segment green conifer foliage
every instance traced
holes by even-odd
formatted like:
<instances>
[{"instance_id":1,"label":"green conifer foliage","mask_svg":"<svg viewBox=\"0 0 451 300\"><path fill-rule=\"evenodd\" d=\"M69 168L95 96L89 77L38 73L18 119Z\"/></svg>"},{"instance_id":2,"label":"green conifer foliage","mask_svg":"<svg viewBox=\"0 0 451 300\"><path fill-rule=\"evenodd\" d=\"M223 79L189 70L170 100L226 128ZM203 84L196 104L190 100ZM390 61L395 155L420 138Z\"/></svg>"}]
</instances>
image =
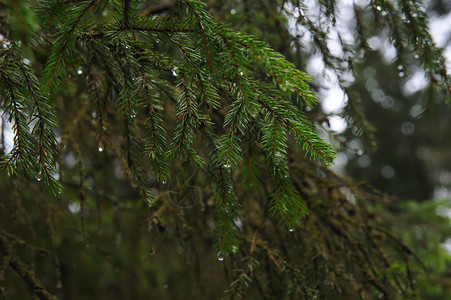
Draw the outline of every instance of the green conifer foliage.
<instances>
[{"instance_id":1,"label":"green conifer foliage","mask_svg":"<svg viewBox=\"0 0 451 300\"><path fill-rule=\"evenodd\" d=\"M123 157L140 192L147 202L152 202L151 185L143 163L151 167L157 181L166 181L169 173L168 161L175 158L187 159L196 167L203 168L207 163L217 185L218 249L226 254L236 245L234 220L241 215L230 174L236 168L249 162L242 159L243 149L241 145L246 139L245 133L252 130L257 138L246 144L261 143L259 151L268 157L268 170L274 178L270 211L289 227L298 227L307 209L291 183L287 162L287 134L292 135L308 156L327 165L334 157L333 148L318 137L310 121L305 118L301 108L306 105L313 106L317 100L307 84L310 77L297 69L267 45L245 34L236 32L224 25L213 21L201 1L188 1L180 3L184 11L180 17L146 17L139 9L138 2L111 3L105 7L103 2L84 1L67 4L45 2L39 7L42 21L51 19L55 9L61 9L65 18L53 22L55 36L51 42L51 49L42 74L42 93L51 97L58 92L65 76L87 73L86 83L97 81L95 89L106 90L107 105L115 106L119 114L125 143ZM14 117L17 142L10 160L10 173L15 172L19 163L28 175L33 175L30 166L36 164L29 150L31 142L26 125L32 122L20 109L28 103L22 95L15 96L12 91L6 98L12 102L6 113ZM58 193L60 188L48 169L54 163L50 158L57 157L54 137L45 125L55 125L51 114L41 114L37 106L38 130L39 163L51 190ZM168 100L175 100L175 113L177 120L168 146L161 109ZM211 116L216 110L230 107L222 123L211 122ZM143 114L147 125L138 133L137 114ZM103 22L96 21L95 17L102 10L109 15ZM259 70L267 75L265 82L253 75ZM174 48L179 52L177 57L172 57L165 52ZM74 61L81 64L69 70L65 66ZM297 106L291 103L292 94L297 98ZM162 97L161 92L169 92L170 99ZM201 147L207 147L204 156L199 153ZM45 104L47 98L39 96ZM19 85L11 83L11 89Z\"/></svg>"},{"instance_id":2,"label":"green conifer foliage","mask_svg":"<svg viewBox=\"0 0 451 300\"><path fill-rule=\"evenodd\" d=\"M416 296L415 274L422 271L421 262L409 248L383 224L382 208L392 200L378 191L341 177L327 169L335 157L334 148L320 138L307 112L317 105L318 99L311 86L311 78L266 43L213 18L204 2L192 0L159 2L123 1L1 1L0 25L0 86L0 108L3 114L1 165L9 179L0 179L0 190L5 192L5 205L1 204L0 254L0 295L24 296L17 284L25 285L31 294L41 299L78 298L138 299L184 297L189 285L191 298L217 298L225 288L225 298L278 298L325 299L342 296L348 299L371 299L370 295L406 299ZM404 66L409 49L422 56L421 65L430 78L426 110L439 100L449 101L450 82L440 50L435 47L427 28L427 16L420 1L373 1L365 8L355 5L356 46L343 43L344 57L333 56L327 47L328 27L336 26L338 1L317 1L327 28L305 14L307 7L302 1L274 1L279 13L275 23L286 26L282 12L291 4L297 23L308 31L326 66L338 74L355 71L353 65L361 60L357 53L368 51L368 14L373 14L377 24L388 28L397 52L397 60ZM372 142L372 130L351 88L340 82L348 97L345 115L350 125L364 131ZM14 136L12 149L7 152L4 140L8 123ZM151 285L163 280L174 286L169 292ZM205 284L200 268L220 281ZM226 284L217 266L211 265L224 260ZM166 255L155 262L147 257L155 254L155 248ZM187 260L183 267L168 268L172 262ZM87 270L78 270L78 265L90 266Z\"/></svg>"}]
</instances>

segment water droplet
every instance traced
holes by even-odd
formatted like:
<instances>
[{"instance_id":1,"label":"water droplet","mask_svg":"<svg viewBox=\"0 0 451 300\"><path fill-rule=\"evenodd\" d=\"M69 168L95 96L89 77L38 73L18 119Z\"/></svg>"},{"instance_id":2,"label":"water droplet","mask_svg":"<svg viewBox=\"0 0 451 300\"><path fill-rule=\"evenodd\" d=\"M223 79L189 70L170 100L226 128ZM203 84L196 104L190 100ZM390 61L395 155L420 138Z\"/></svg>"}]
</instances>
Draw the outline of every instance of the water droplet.
<instances>
[{"instance_id":1,"label":"water droplet","mask_svg":"<svg viewBox=\"0 0 451 300\"><path fill-rule=\"evenodd\" d=\"M398 65L397 69L398 67L398 70L403 70L403 66L402 65Z\"/></svg>"},{"instance_id":2,"label":"water droplet","mask_svg":"<svg viewBox=\"0 0 451 300\"><path fill-rule=\"evenodd\" d=\"M166 184L166 181L164 180L163 179L162 184Z\"/></svg>"},{"instance_id":3,"label":"water droplet","mask_svg":"<svg viewBox=\"0 0 451 300\"><path fill-rule=\"evenodd\" d=\"M399 72L398 76L399 74L399 77L403 78L401 77L404 77L405 73L403 72Z\"/></svg>"},{"instance_id":4,"label":"water droplet","mask_svg":"<svg viewBox=\"0 0 451 300\"><path fill-rule=\"evenodd\" d=\"M163 286L164 289L168 289L169 286L166 282Z\"/></svg>"},{"instance_id":5,"label":"water droplet","mask_svg":"<svg viewBox=\"0 0 451 300\"><path fill-rule=\"evenodd\" d=\"M178 76L177 70L179 69L176 67L175 66L172 70L172 74L175 76Z\"/></svg>"},{"instance_id":6,"label":"water droplet","mask_svg":"<svg viewBox=\"0 0 451 300\"><path fill-rule=\"evenodd\" d=\"M233 253L237 253L238 251L238 246L234 245L233 247L232 245L232 251Z\"/></svg>"},{"instance_id":7,"label":"water droplet","mask_svg":"<svg viewBox=\"0 0 451 300\"><path fill-rule=\"evenodd\" d=\"M231 9L230 12L232 14L236 14L236 10L235 9Z\"/></svg>"},{"instance_id":8,"label":"water droplet","mask_svg":"<svg viewBox=\"0 0 451 300\"><path fill-rule=\"evenodd\" d=\"M224 259L224 257L222 253L220 252L218 252L217 257L218 261L223 261Z\"/></svg>"},{"instance_id":9,"label":"water droplet","mask_svg":"<svg viewBox=\"0 0 451 300\"><path fill-rule=\"evenodd\" d=\"M3 42L3 45L2 45L4 49L10 48L11 46L11 42L7 40L3 39L2 38Z\"/></svg>"},{"instance_id":10,"label":"water droplet","mask_svg":"<svg viewBox=\"0 0 451 300\"><path fill-rule=\"evenodd\" d=\"M417 54L415 54L414 58L417 59L419 58L419 55Z\"/></svg>"},{"instance_id":11,"label":"water droplet","mask_svg":"<svg viewBox=\"0 0 451 300\"><path fill-rule=\"evenodd\" d=\"M381 6L377 6L376 8L379 12L380 11L382 10Z\"/></svg>"},{"instance_id":12,"label":"water droplet","mask_svg":"<svg viewBox=\"0 0 451 300\"><path fill-rule=\"evenodd\" d=\"M231 168L231 165L229 164L224 164L223 167L227 169Z\"/></svg>"},{"instance_id":13,"label":"water droplet","mask_svg":"<svg viewBox=\"0 0 451 300\"><path fill-rule=\"evenodd\" d=\"M357 151L357 155L359 156L363 155L363 150L359 149Z\"/></svg>"},{"instance_id":14,"label":"water droplet","mask_svg":"<svg viewBox=\"0 0 451 300\"><path fill-rule=\"evenodd\" d=\"M61 289L62 287L62 282L59 280L57 283L56 287L57 289Z\"/></svg>"},{"instance_id":15,"label":"water droplet","mask_svg":"<svg viewBox=\"0 0 451 300\"><path fill-rule=\"evenodd\" d=\"M245 74L242 72L240 72L240 75L243 76Z\"/></svg>"},{"instance_id":16,"label":"water droplet","mask_svg":"<svg viewBox=\"0 0 451 300\"><path fill-rule=\"evenodd\" d=\"M98 151L101 152L104 150L102 146L99 146Z\"/></svg>"},{"instance_id":17,"label":"water droplet","mask_svg":"<svg viewBox=\"0 0 451 300\"><path fill-rule=\"evenodd\" d=\"M294 232L294 228L292 227L290 227L289 230L289 232Z\"/></svg>"},{"instance_id":18,"label":"water droplet","mask_svg":"<svg viewBox=\"0 0 451 300\"><path fill-rule=\"evenodd\" d=\"M381 15L382 13L382 16L386 16L387 14L387 12L386 11L382 11Z\"/></svg>"},{"instance_id":19,"label":"water droplet","mask_svg":"<svg viewBox=\"0 0 451 300\"><path fill-rule=\"evenodd\" d=\"M84 72L80 69L78 69L77 72L78 75L80 75Z\"/></svg>"},{"instance_id":20,"label":"water droplet","mask_svg":"<svg viewBox=\"0 0 451 300\"><path fill-rule=\"evenodd\" d=\"M42 180L42 173L40 172L36 175L36 179L38 182Z\"/></svg>"}]
</instances>

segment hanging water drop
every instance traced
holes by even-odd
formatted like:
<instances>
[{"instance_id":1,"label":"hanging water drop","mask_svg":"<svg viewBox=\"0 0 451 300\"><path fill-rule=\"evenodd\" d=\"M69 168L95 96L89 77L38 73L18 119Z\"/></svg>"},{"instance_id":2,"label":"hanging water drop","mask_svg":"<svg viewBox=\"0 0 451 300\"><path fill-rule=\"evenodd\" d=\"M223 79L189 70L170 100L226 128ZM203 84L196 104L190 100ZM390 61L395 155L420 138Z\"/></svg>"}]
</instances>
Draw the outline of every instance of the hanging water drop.
<instances>
[{"instance_id":1,"label":"hanging water drop","mask_svg":"<svg viewBox=\"0 0 451 300\"><path fill-rule=\"evenodd\" d=\"M231 167L231 165L229 164L224 164L223 167L227 169L230 169Z\"/></svg>"},{"instance_id":2,"label":"hanging water drop","mask_svg":"<svg viewBox=\"0 0 451 300\"><path fill-rule=\"evenodd\" d=\"M240 75L243 76L245 74L242 72L240 72Z\"/></svg>"},{"instance_id":3,"label":"hanging water drop","mask_svg":"<svg viewBox=\"0 0 451 300\"><path fill-rule=\"evenodd\" d=\"M415 54L414 58L417 59L419 58L419 55L417 54Z\"/></svg>"},{"instance_id":4,"label":"hanging water drop","mask_svg":"<svg viewBox=\"0 0 451 300\"><path fill-rule=\"evenodd\" d=\"M398 65L397 69L398 67L398 70L402 71L400 70L403 70L403 66L402 65Z\"/></svg>"},{"instance_id":5,"label":"hanging water drop","mask_svg":"<svg viewBox=\"0 0 451 300\"><path fill-rule=\"evenodd\" d=\"M279 152L276 152L275 155L275 165L279 165L280 160L282 156Z\"/></svg>"},{"instance_id":6,"label":"hanging water drop","mask_svg":"<svg viewBox=\"0 0 451 300\"><path fill-rule=\"evenodd\" d=\"M102 146L100 145L98 149L99 152L102 152L104 150Z\"/></svg>"},{"instance_id":7,"label":"hanging water drop","mask_svg":"<svg viewBox=\"0 0 451 300\"><path fill-rule=\"evenodd\" d=\"M405 72L399 72L398 76L399 74L399 78L400 76L401 78L404 77L405 74L403 73Z\"/></svg>"},{"instance_id":8,"label":"hanging water drop","mask_svg":"<svg viewBox=\"0 0 451 300\"><path fill-rule=\"evenodd\" d=\"M166 184L166 181L164 180L163 179L162 184Z\"/></svg>"},{"instance_id":9,"label":"hanging water drop","mask_svg":"<svg viewBox=\"0 0 451 300\"><path fill-rule=\"evenodd\" d=\"M221 252L218 252L217 257L218 261L223 261L224 259L224 257Z\"/></svg>"},{"instance_id":10,"label":"hanging water drop","mask_svg":"<svg viewBox=\"0 0 451 300\"><path fill-rule=\"evenodd\" d=\"M80 69L78 69L77 72L78 75L80 75L84 72Z\"/></svg>"},{"instance_id":11,"label":"hanging water drop","mask_svg":"<svg viewBox=\"0 0 451 300\"><path fill-rule=\"evenodd\" d=\"M382 10L381 6L378 5L376 8L379 12L380 11Z\"/></svg>"},{"instance_id":12,"label":"hanging water drop","mask_svg":"<svg viewBox=\"0 0 451 300\"><path fill-rule=\"evenodd\" d=\"M294 232L294 228L292 227L290 227L289 230L290 233Z\"/></svg>"},{"instance_id":13,"label":"hanging water drop","mask_svg":"<svg viewBox=\"0 0 451 300\"><path fill-rule=\"evenodd\" d=\"M237 253L238 251L238 246L234 245L233 247L232 245L232 251L233 253Z\"/></svg>"}]
</instances>

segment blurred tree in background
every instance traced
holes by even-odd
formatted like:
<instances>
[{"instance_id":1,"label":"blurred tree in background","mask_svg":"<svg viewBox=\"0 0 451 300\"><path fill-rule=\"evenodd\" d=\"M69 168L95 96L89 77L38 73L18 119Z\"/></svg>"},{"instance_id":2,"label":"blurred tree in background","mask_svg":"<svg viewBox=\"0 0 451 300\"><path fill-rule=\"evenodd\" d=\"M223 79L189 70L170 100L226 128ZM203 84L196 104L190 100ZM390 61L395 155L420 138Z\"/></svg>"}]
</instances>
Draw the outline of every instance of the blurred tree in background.
<instances>
[{"instance_id":1,"label":"blurred tree in background","mask_svg":"<svg viewBox=\"0 0 451 300\"><path fill-rule=\"evenodd\" d=\"M442 245L451 234L447 213L451 187L449 125L450 82L444 56L431 37L426 9L422 1L219 1L147 1L4 1L0 1L0 95L2 114L2 178L0 182L0 294L5 299L216 299L224 297L234 299L447 299L451 290L450 257ZM449 1L433 1L429 7L437 17L449 13ZM334 167L356 179L345 178L327 167L337 151Z\"/></svg>"}]
</instances>

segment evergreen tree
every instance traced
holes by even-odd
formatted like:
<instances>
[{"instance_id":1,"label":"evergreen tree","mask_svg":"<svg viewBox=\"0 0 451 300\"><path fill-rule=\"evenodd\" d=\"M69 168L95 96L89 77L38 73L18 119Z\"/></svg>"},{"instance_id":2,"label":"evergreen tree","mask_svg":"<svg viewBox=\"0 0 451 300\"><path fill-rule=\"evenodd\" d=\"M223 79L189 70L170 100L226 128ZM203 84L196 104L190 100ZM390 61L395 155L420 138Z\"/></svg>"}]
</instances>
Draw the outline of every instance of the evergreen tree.
<instances>
[{"instance_id":1,"label":"evergreen tree","mask_svg":"<svg viewBox=\"0 0 451 300\"><path fill-rule=\"evenodd\" d=\"M383 210L393 204L391 198L368 186L339 176L327 168L336 155L332 146L319 137L315 125L323 122L315 110L318 100L310 76L299 70L305 67L302 58L317 50L328 70L336 74L348 100L344 116L355 132L363 132L368 148L373 146L374 134L358 100L357 90L341 79L350 73L358 77L356 66L369 56L370 23L386 31L396 50L396 63L404 68L415 54L429 79L423 106L426 112L449 100L450 83L441 50L435 47L427 27L427 16L421 1L370 1L368 5L353 4L356 38L351 44L337 31L343 55L334 55L327 43L338 24L339 4L335 1L316 1L314 8L301 1L228 2L210 1L211 12L203 2L190 0L153 2L125 1L0 1L0 91L2 116L2 192L0 244L0 288L5 299L25 298L24 288L39 299L66 299L229 298L282 298L405 299L419 296L415 281L424 270L421 260L384 222L392 218ZM220 21L223 5L239 16L254 15L241 32ZM293 36L286 25L292 19L310 38L311 50L306 49L301 36ZM257 35L273 43L284 56L253 36ZM7 146L9 132L14 136L12 148Z\"/></svg>"}]
</instances>

